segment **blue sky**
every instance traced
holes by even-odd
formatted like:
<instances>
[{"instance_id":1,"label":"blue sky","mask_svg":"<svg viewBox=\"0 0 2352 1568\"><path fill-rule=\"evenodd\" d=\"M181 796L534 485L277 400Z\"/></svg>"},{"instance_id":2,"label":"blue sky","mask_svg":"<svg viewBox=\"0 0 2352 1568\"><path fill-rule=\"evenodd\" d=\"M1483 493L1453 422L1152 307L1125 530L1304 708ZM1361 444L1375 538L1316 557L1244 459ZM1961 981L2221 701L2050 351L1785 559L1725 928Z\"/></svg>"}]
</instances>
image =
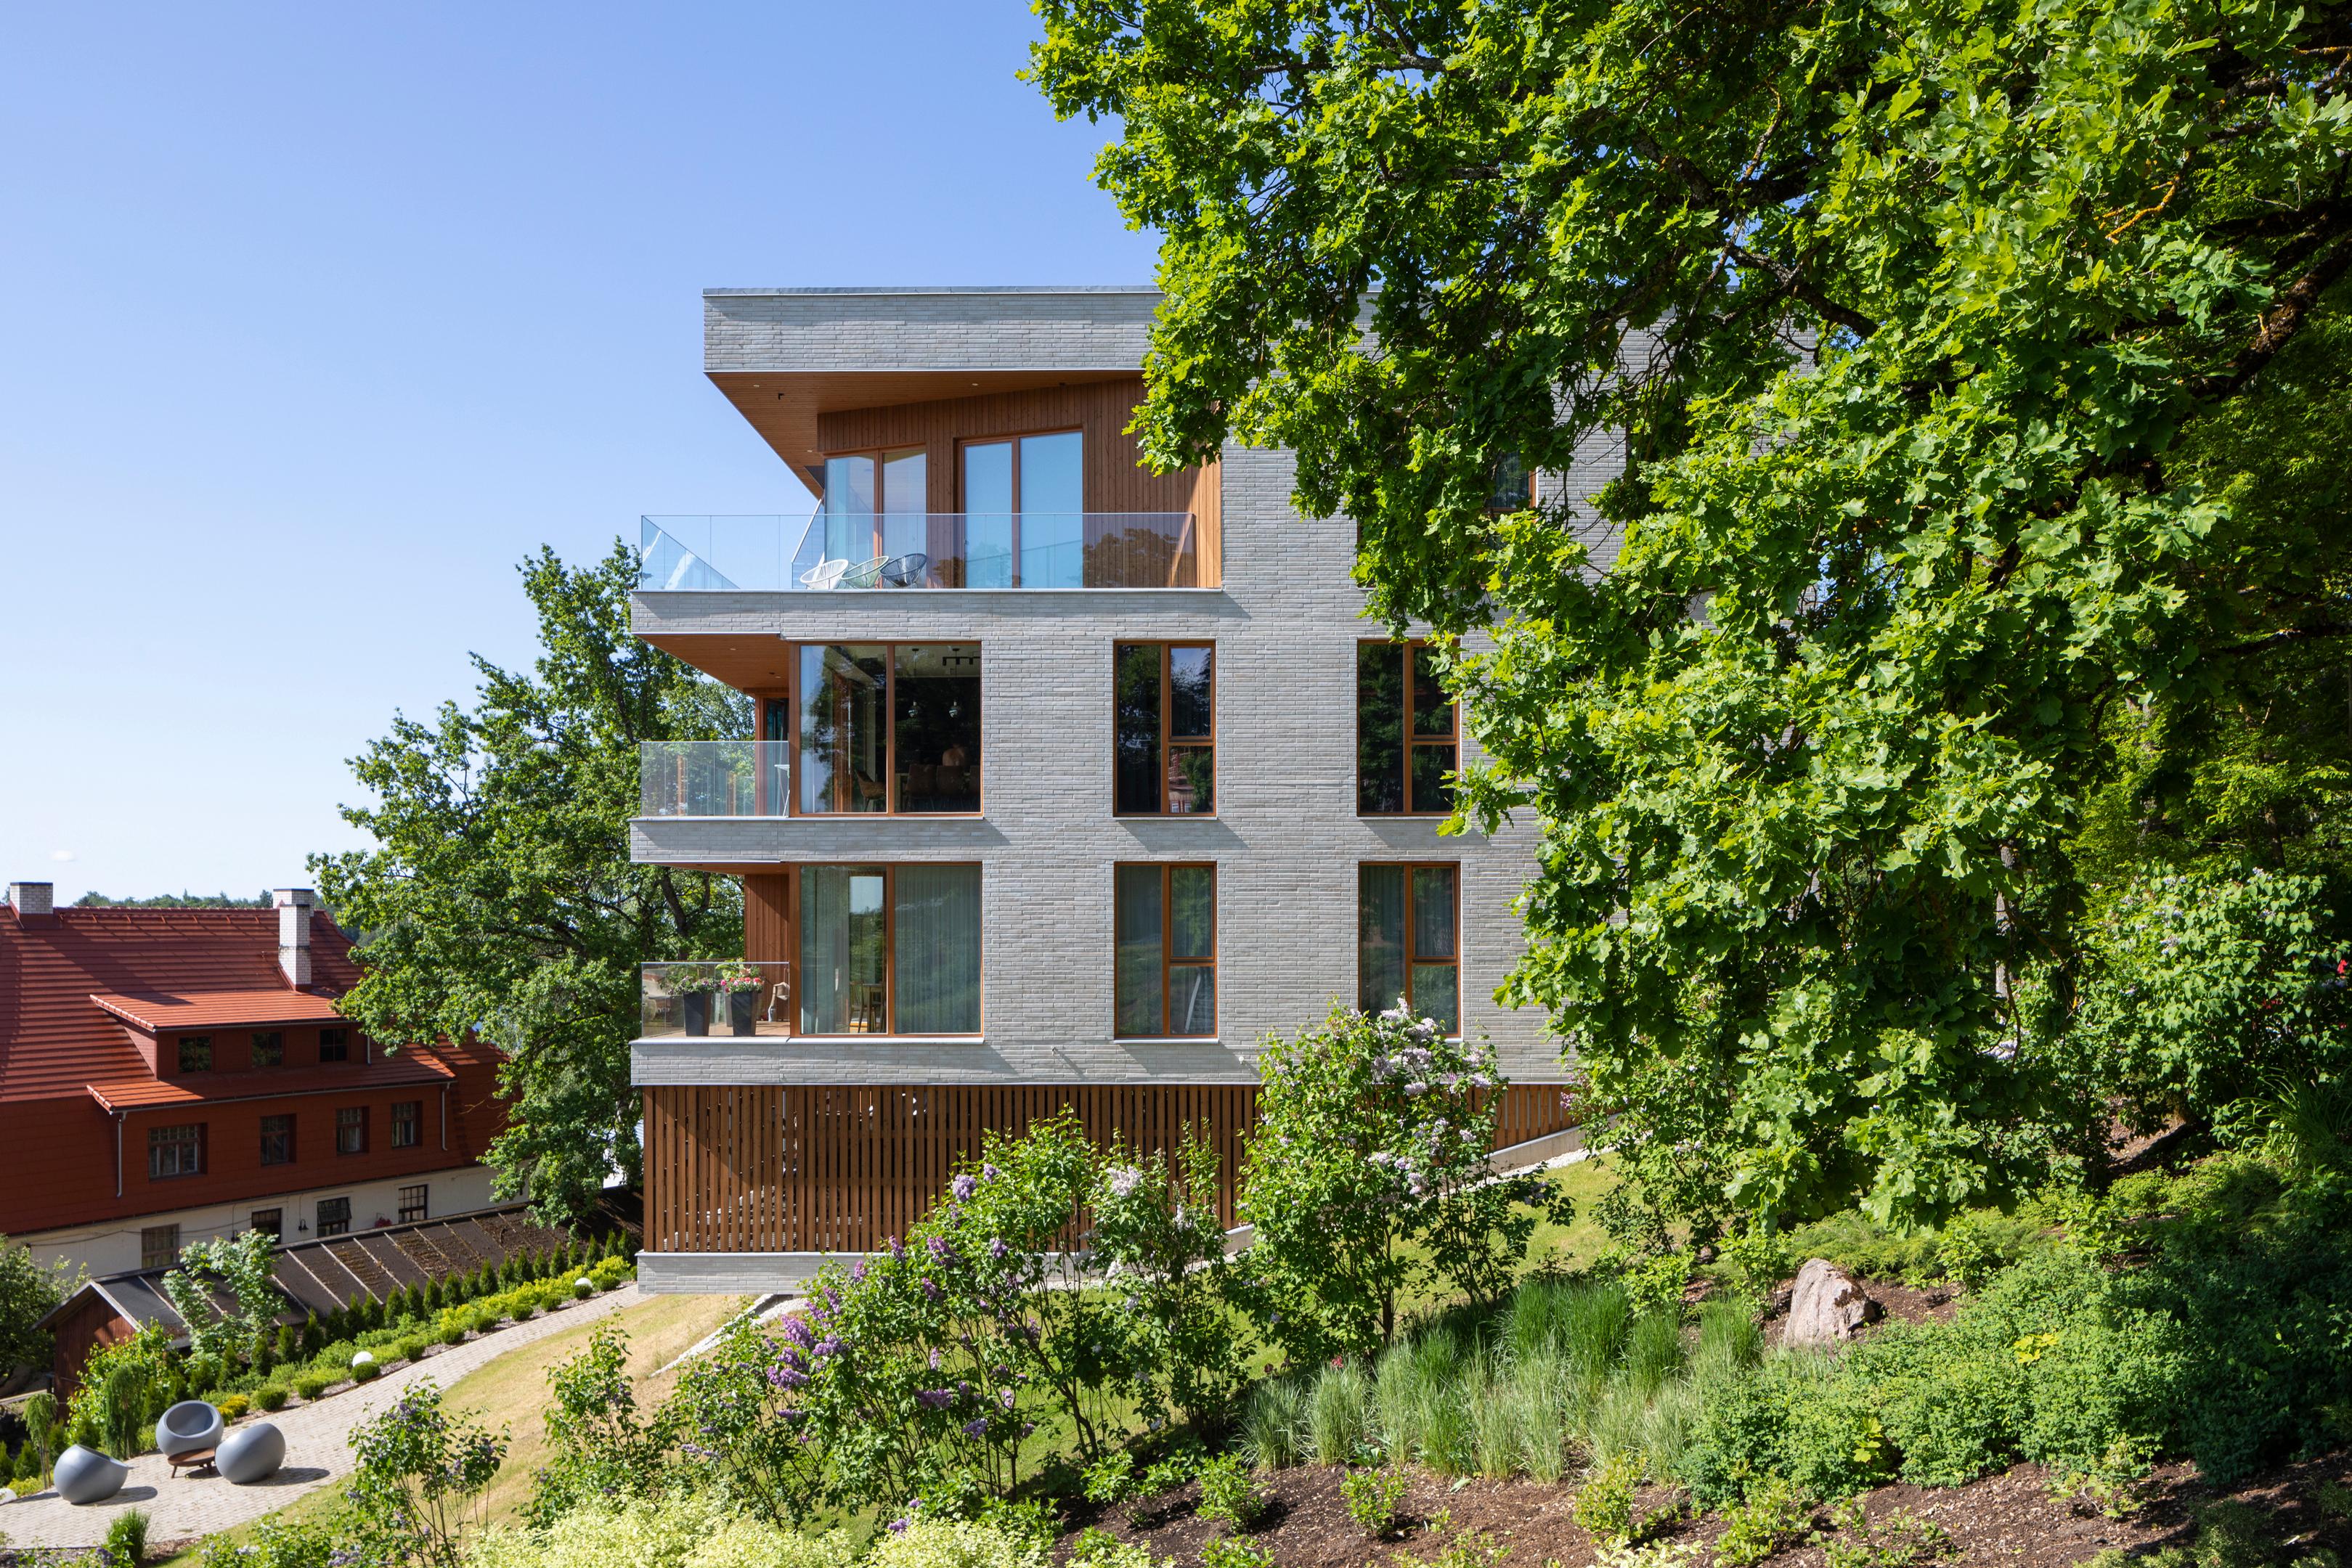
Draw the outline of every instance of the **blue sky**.
<instances>
[{"instance_id":1,"label":"blue sky","mask_svg":"<svg viewBox=\"0 0 2352 1568\"><path fill-rule=\"evenodd\" d=\"M1014 75L1035 25L1019 0L939 4L14 8L0 63L0 880L53 879L59 897L227 889L241 894L301 879L305 853L358 843L335 810L358 793L345 762L393 716L472 693L468 652L523 663L531 636L513 566L543 541L572 560L599 555L643 513L767 513L805 507L806 495L699 374L699 289L711 286L1148 282L1153 252L1087 180L1103 128L1060 123Z\"/></svg>"}]
</instances>

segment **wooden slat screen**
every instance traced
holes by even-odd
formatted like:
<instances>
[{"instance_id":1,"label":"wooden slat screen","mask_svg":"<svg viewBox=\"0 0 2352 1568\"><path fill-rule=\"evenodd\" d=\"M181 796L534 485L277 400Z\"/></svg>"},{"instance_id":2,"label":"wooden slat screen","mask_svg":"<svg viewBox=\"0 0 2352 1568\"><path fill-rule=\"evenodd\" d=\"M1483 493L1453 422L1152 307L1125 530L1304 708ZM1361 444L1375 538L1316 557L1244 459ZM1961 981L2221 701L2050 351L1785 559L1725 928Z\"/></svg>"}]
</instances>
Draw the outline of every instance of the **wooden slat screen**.
<instances>
[{"instance_id":1,"label":"wooden slat screen","mask_svg":"<svg viewBox=\"0 0 2352 1568\"><path fill-rule=\"evenodd\" d=\"M664 1087L645 1090L646 1194L644 1245L656 1251L856 1252L878 1249L891 1236L904 1236L944 1191L959 1155L976 1154L989 1127L1017 1135L1033 1121L1070 1105L1097 1143L1118 1140L1149 1153L1172 1148L1188 1122L1208 1125L1221 1162L1220 1218L1228 1228L1235 1222L1235 1185L1244 1134L1255 1123L1255 1086L1024 1086L902 1087ZM1569 1125L1557 1087L1528 1086L1506 1090L1497 1142L1507 1146Z\"/></svg>"}]
</instances>

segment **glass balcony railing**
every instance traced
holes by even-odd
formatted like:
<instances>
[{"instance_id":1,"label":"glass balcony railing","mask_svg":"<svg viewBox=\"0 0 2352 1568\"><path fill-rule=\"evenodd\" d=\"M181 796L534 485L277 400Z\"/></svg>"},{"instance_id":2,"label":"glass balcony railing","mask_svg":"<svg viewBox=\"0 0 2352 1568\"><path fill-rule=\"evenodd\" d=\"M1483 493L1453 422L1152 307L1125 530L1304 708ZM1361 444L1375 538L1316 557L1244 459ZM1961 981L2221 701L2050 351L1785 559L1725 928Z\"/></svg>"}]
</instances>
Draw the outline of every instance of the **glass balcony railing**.
<instances>
[{"instance_id":1,"label":"glass balcony railing","mask_svg":"<svg viewBox=\"0 0 2352 1568\"><path fill-rule=\"evenodd\" d=\"M785 815L790 797L789 746L783 741L744 740L645 742L640 747L641 817L773 817Z\"/></svg>"},{"instance_id":2,"label":"glass balcony railing","mask_svg":"<svg viewBox=\"0 0 2352 1568\"><path fill-rule=\"evenodd\" d=\"M1197 520L1192 513L1080 513L838 515L819 512L807 517L647 517L641 519L639 590L657 591L777 591L933 589L1129 589L1214 587L1214 564L1203 564Z\"/></svg>"},{"instance_id":3,"label":"glass balcony railing","mask_svg":"<svg viewBox=\"0 0 2352 1568\"><path fill-rule=\"evenodd\" d=\"M640 1038L685 1037L781 1038L791 1037L793 1003L791 963L724 960L642 964Z\"/></svg>"}]
</instances>

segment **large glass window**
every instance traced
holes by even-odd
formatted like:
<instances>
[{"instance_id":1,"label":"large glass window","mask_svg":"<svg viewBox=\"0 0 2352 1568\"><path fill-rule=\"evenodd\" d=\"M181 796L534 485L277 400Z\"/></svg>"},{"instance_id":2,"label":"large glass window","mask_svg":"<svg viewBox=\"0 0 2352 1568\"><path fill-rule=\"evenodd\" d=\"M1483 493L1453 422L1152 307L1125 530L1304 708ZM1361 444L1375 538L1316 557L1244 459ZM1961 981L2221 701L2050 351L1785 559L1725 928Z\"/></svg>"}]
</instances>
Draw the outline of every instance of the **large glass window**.
<instances>
[{"instance_id":1,"label":"large glass window","mask_svg":"<svg viewBox=\"0 0 2352 1568\"><path fill-rule=\"evenodd\" d=\"M204 1160L205 1124L152 1127L149 1132L150 1179L162 1180L202 1174Z\"/></svg>"},{"instance_id":2,"label":"large glass window","mask_svg":"<svg viewBox=\"0 0 2352 1568\"><path fill-rule=\"evenodd\" d=\"M1130 1037L1205 1037L1216 1034L1216 946L1215 867L1208 864L1121 864L1115 867L1116 1033Z\"/></svg>"},{"instance_id":3,"label":"large glass window","mask_svg":"<svg viewBox=\"0 0 2352 1568\"><path fill-rule=\"evenodd\" d=\"M797 727L793 750L799 784L794 810L801 814L858 812L952 813L980 810L981 730L980 646L976 643L801 646L796 655L799 698L792 712Z\"/></svg>"},{"instance_id":4,"label":"large glass window","mask_svg":"<svg viewBox=\"0 0 2352 1568\"><path fill-rule=\"evenodd\" d=\"M1360 814L1446 814L1454 810L1454 791L1447 776L1456 768L1458 753L1457 711L1437 677L1433 652L1422 643L1365 643L1358 645L1359 810Z\"/></svg>"},{"instance_id":5,"label":"large glass window","mask_svg":"<svg viewBox=\"0 0 2352 1568\"><path fill-rule=\"evenodd\" d=\"M799 868L800 1032L803 1034L971 1034L981 1030L981 870L976 864L805 867Z\"/></svg>"},{"instance_id":6,"label":"large glass window","mask_svg":"<svg viewBox=\"0 0 2352 1568\"><path fill-rule=\"evenodd\" d=\"M1119 814L1202 814L1214 810L1214 753L1213 648L1205 644L1123 643L1115 646L1114 699L1115 716L1114 809Z\"/></svg>"},{"instance_id":7,"label":"large glass window","mask_svg":"<svg viewBox=\"0 0 2352 1568\"><path fill-rule=\"evenodd\" d=\"M825 492L823 506L826 558L859 563L879 557L895 557L929 552L927 456L921 447L892 451L830 456L825 461Z\"/></svg>"},{"instance_id":8,"label":"large glass window","mask_svg":"<svg viewBox=\"0 0 2352 1568\"><path fill-rule=\"evenodd\" d=\"M1412 1017L1433 1019L1447 1035L1459 1034L1458 868L1451 864L1364 864L1360 871L1360 1007L1368 1012L1386 1011L1403 1000Z\"/></svg>"},{"instance_id":9,"label":"large glass window","mask_svg":"<svg viewBox=\"0 0 2352 1568\"><path fill-rule=\"evenodd\" d=\"M961 448L966 560L965 585L975 588L1085 586L1083 444L1079 432L1065 432L968 444Z\"/></svg>"}]
</instances>

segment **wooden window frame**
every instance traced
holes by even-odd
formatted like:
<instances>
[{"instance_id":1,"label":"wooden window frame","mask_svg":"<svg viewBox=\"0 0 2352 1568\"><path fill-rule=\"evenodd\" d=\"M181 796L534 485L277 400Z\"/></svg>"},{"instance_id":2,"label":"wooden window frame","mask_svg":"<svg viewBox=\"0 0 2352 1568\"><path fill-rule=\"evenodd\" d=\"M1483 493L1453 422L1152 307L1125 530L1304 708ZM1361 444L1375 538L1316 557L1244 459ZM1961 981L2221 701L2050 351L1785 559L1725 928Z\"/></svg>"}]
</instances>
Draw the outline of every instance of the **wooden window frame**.
<instances>
[{"instance_id":1,"label":"wooden window frame","mask_svg":"<svg viewBox=\"0 0 2352 1568\"><path fill-rule=\"evenodd\" d=\"M388 1117L389 1147L396 1149L422 1147L423 1102L419 1100L392 1103ZM410 1112L406 1124L410 1135L406 1140L402 1139L403 1111Z\"/></svg>"},{"instance_id":2,"label":"wooden window frame","mask_svg":"<svg viewBox=\"0 0 2352 1568\"><path fill-rule=\"evenodd\" d=\"M142 1259L141 1267L142 1270L170 1267L176 1263L179 1250L182 1228L177 1222L164 1225L143 1227L141 1231ZM153 1260L154 1251L151 1247L152 1239L168 1235L166 1253L160 1262Z\"/></svg>"},{"instance_id":3,"label":"wooden window frame","mask_svg":"<svg viewBox=\"0 0 2352 1568\"><path fill-rule=\"evenodd\" d=\"M1080 436L1080 517L1087 515L1087 434L1083 425L1057 424L1005 433L958 437L953 444L954 490L959 517L968 517L971 514L964 481L964 453L969 447L999 444L1010 445L1010 481L1012 490L1010 587L1021 589L1022 519L1025 509L1020 444L1024 439L1068 434ZM1083 551L1084 526L1081 522L1081 547ZM968 536L963 548L969 550Z\"/></svg>"},{"instance_id":4,"label":"wooden window frame","mask_svg":"<svg viewBox=\"0 0 2352 1568\"><path fill-rule=\"evenodd\" d=\"M1112 692L1114 749L1112 791L1114 818L1188 820L1217 817L1215 776L1220 713L1218 662L1214 639L1157 641L1139 639L1113 642ZM1117 807L1117 754L1118 682L1121 651L1138 647L1151 647L1160 651L1158 736L1160 764L1157 770L1158 809L1151 812L1122 811ZM1205 649L1210 654L1210 719L1207 736L1177 737L1171 734L1173 704L1171 671L1173 650L1189 648ZM1171 761L1177 747L1209 749L1212 759L1212 805L1209 810L1177 813L1169 810Z\"/></svg>"},{"instance_id":5,"label":"wooden window frame","mask_svg":"<svg viewBox=\"0 0 2352 1568\"><path fill-rule=\"evenodd\" d=\"M348 1062L350 1059L351 1031L348 1028L339 1029L320 1029L319 1043L319 1060L321 1065L338 1062ZM336 1047L340 1054L331 1057L326 1054L329 1048L327 1038L330 1034L341 1036Z\"/></svg>"},{"instance_id":6,"label":"wooden window frame","mask_svg":"<svg viewBox=\"0 0 2352 1568\"><path fill-rule=\"evenodd\" d=\"M284 1066L285 1038L283 1030L257 1030L250 1033L248 1047L250 1067L255 1070L268 1070ZM266 1061L262 1059L266 1041L275 1053L274 1060Z\"/></svg>"},{"instance_id":7,"label":"wooden window frame","mask_svg":"<svg viewBox=\"0 0 2352 1568\"><path fill-rule=\"evenodd\" d=\"M898 997L895 977L896 945L897 873L903 862L856 860L802 862L783 868L787 882L784 894L788 912L788 939L793 975L804 977L808 966L798 946L804 936L801 920L802 897L801 874L809 869L879 869L883 873L884 947L883 952L884 1031L803 1034L798 1028L801 979L796 979L793 1005L793 1040L877 1041L905 1038L899 1034L897 1015ZM984 1036L987 960L985 938L986 887L982 862L972 861L919 862L928 869L950 866L968 866L982 876L981 1017L978 1027L969 1031L927 1032L914 1039L977 1040Z\"/></svg>"},{"instance_id":8,"label":"wooden window frame","mask_svg":"<svg viewBox=\"0 0 2352 1568\"><path fill-rule=\"evenodd\" d=\"M1508 455L1511 460L1520 465L1525 493L1516 507L1497 507L1496 480L1498 476L1495 470L1490 470L1487 499L1485 510L1491 516L1502 516L1513 511L1532 508L1537 503L1537 488L1538 470L1527 465L1520 454L1514 452ZM1497 471L1500 465L1499 461L1495 466Z\"/></svg>"},{"instance_id":9,"label":"wooden window frame","mask_svg":"<svg viewBox=\"0 0 2352 1568\"><path fill-rule=\"evenodd\" d=\"M214 1071L216 1059L213 1048L213 1036L209 1034L185 1034L175 1037L174 1061L176 1073L185 1075ZM204 1056L200 1065L189 1066L189 1053L192 1048L200 1050Z\"/></svg>"},{"instance_id":10,"label":"wooden window frame","mask_svg":"<svg viewBox=\"0 0 2352 1568\"><path fill-rule=\"evenodd\" d=\"M974 820L986 816L988 770L984 759L987 719L983 673L981 755L974 759L979 771L979 805L971 811L908 811L899 808L895 717L896 650L899 647L943 646L951 643L974 646L985 672L985 644L975 639L951 638L859 643L821 640L786 642L784 650L789 672L786 695L762 696L755 727L765 737L769 705L781 703L785 713L784 737L780 741L755 740L754 744L781 744L786 750L787 783L784 816L828 820L855 820L870 816L909 817L923 820ZM882 812L803 812L798 805L802 695L800 691L802 651L810 648L877 646L885 651L885 685L882 698L886 806ZM761 768L762 787L770 769Z\"/></svg>"},{"instance_id":11,"label":"wooden window frame","mask_svg":"<svg viewBox=\"0 0 2352 1568\"><path fill-rule=\"evenodd\" d=\"M398 1223L422 1223L429 1219L429 1182L401 1186L396 1190L396 1218Z\"/></svg>"},{"instance_id":12,"label":"wooden window frame","mask_svg":"<svg viewBox=\"0 0 2352 1568\"><path fill-rule=\"evenodd\" d=\"M1417 733L1414 725L1414 671L1417 652L1430 645L1427 640L1359 639L1358 645L1358 768L1361 767L1361 649L1372 646L1402 648L1400 733L1402 808L1396 812L1364 810L1361 779L1356 780L1357 814L1360 817L1444 817L1452 815L1454 807L1420 809L1413 799L1413 747L1453 747L1455 757L1454 771L1458 774L1462 764L1462 730L1458 700L1448 698L1451 724L1446 735Z\"/></svg>"},{"instance_id":13,"label":"wooden window frame","mask_svg":"<svg viewBox=\"0 0 2352 1568\"><path fill-rule=\"evenodd\" d=\"M266 1167L295 1164L297 1156L297 1124L294 1113L288 1113L278 1116L262 1116L257 1130L259 1164ZM272 1120L284 1120L285 1151L282 1158L273 1159L269 1157L271 1134L268 1124Z\"/></svg>"},{"instance_id":14,"label":"wooden window frame","mask_svg":"<svg viewBox=\"0 0 2352 1568\"><path fill-rule=\"evenodd\" d=\"M352 1218L351 1198L347 1196L319 1199L314 1210L316 1234L321 1238L351 1234ZM339 1202L342 1207L341 1217L339 1220L330 1220L327 1217L327 1205Z\"/></svg>"},{"instance_id":15,"label":"wooden window frame","mask_svg":"<svg viewBox=\"0 0 2352 1568\"><path fill-rule=\"evenodd\" d=\"M369 1124L368 1106L337 1108L334 1145L338 1157L363 1155L369 1152ZM354 1127L358 1132L358 1142L356 1147L346 1147L344 1134L347 1129Z\"/></svg>"},{"instance_id":16,"label":"wooden window frame","mask_svg":"<svg viewBox=\"0 0 2352 1568\"><path fill-rule=\"evenodd\" d=\"M175 1124L148 1127L149 1178L151 1182L171 1181L203 1176L208 1171L208 1123ZM193 1149L193 1166L167 1172L159 1172L159 1155L166 1148ZM186 1133L192 1136L158 1141L158 1134Z\"/></svg>"},{"instance_id":17,"label":"wooden window frame","mask_svg":"<svg viewBox=\"0 0 2352 1568\"><path fill-rule=\"evenodd\" d=\"M1222 920L1219 909L1219 863L1213 861L1135 861L1113 862L1114 922L1113 954L1113 1035L1115 1039L1186 1040L1220 1039L1224 1022L1221 977ZM1160 1030L1147 1034L1118 1033L1117 1012L1117 979L1116 893L1118 870L1129 866L1150 866L1159 873L1160 908ZM1172 953L1174 928L1172 875L1178 869L1207 869L1211 874L1211 925L1210 956L1206 959L1175 957ZM1201 1036L1171 1032L1172 983L1174 970L1179 967L1209 969L1217 1023L1211 1032Z\"/></svg>"},{"instance_id":18,"label":"wooden window frame","mask_svg":"<svg viewBox=\"0 0 2352 1568\"><path fill-rule=\"evenodd\" d=\"M250 1211L248 1229L262 1231L274 1237L282 1244L284 1238L284 1208L280 1207ZM267 1217L271 1223L266 1226L260 1222Z\"/></svg>"},{"instance_id":19,"label":"wooden window frame","mask_svg":"<svg viewBox=\"0 0 2352 1568\"><path fill-rule=\"evenodd\" d=\"M1405 877L1402 950L1402 955L1405 998L1415 1018L1422 1016L1413 991L1413 971L1416 965L1451 965L1454 970L1455 1023L1447 1039L1463 1039L1467 1002L1462 988L1462 871L1460 862L1444 861L1379 861L1360 862L1360 879L1362 870L1375 867L1401 869ZM1453 953L1449 957L1422 957L1415 953L1412 877L1415 871L1442 870L1451 873ZM1360 925L1358 994L1360 998L1363 988L1363 946Z\"/></svg>"},{"instance_id":20,"label":"wooden window frame","mask_svg":"<svg viewBox=\"0 0 2352 1568\"><path fill-rule=\"evenodd\" d=\"M874 460L876 486L875 508L868 516L871 520L870 555L864 559L870 560L882 556L882 531L887 502L885 464L888 456L921 453L926 457L925 495L920 515L928 517L929 514L929 450L928 443L877 447L856 447L820 454L820 474L824 465L836 459L865 457Z\"/></svg>"}]
</instances>

